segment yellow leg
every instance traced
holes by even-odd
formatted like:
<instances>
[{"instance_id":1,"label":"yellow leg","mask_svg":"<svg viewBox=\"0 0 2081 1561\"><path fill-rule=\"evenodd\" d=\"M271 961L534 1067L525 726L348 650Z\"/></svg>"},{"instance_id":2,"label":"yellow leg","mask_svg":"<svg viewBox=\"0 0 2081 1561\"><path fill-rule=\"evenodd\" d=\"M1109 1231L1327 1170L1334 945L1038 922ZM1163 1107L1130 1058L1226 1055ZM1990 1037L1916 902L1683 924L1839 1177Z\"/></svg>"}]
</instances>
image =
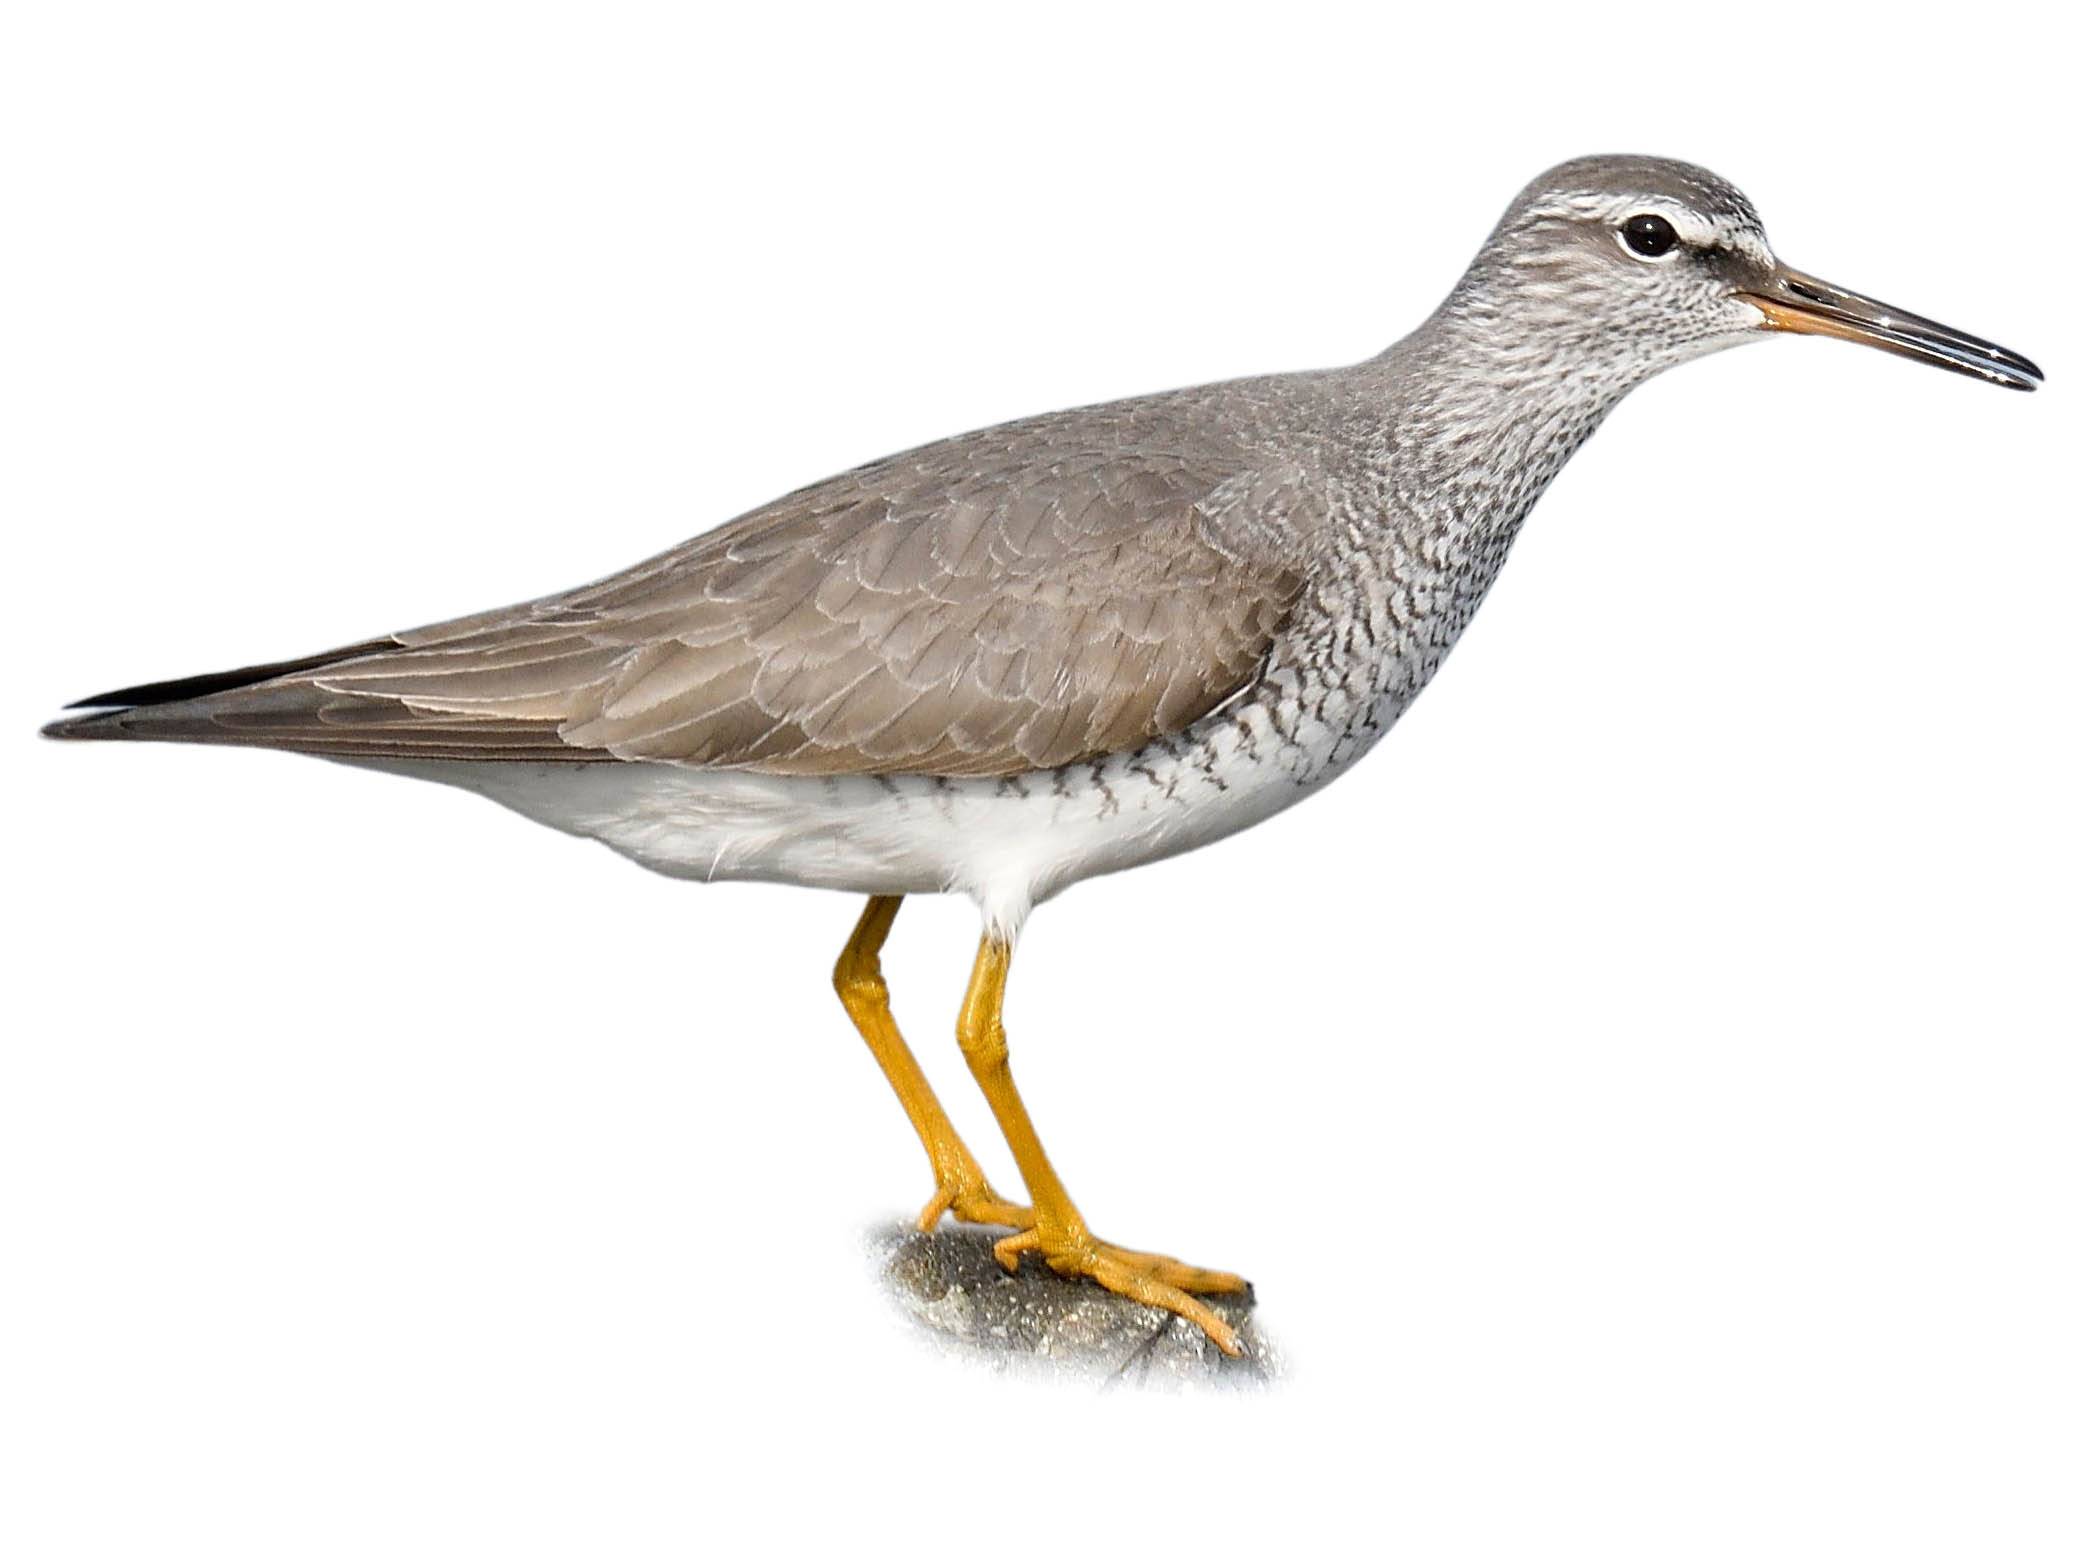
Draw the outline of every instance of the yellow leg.
<instances>
[{"instance_id":1,"label":"yellow leg","mask_svg":"<svg viewBox=\"0 0 2081 1561\"><path fill-rule=\"evenodd\" d=\"M962 1221L1024 1228L1033 1222L1029 1209L1002 1199L991 1189L978 1162L955 1131L895 1023L878 957L901 903L901 896L872 897L834 969L834 984L842 1002L889 1081L928 1154L935 1177L935 1192L918 1217L919 1229L931 1230L948 1211Z\"/></svg>"},{"instance_id":2,"label":"yellow leg","mask_svg":"<svg viewBox=\"0 0 2081 1561\"><path fill-rule=\"evenodd\" d=\"M1148 1305L1166 1309L1196 1324L1229 1356L1242 1353L1233 1328L1190 1292L1235 1293L1248 1288L1237 1275L1194 1267L1171 1258L1121 1249L1093 1237L1046 1155L1010 1074L1001 1007L1010 963L1009 945L986 936L981 944L959 1018L960 1046L1013 1152L1033 1204L1032 1226L996 1243L996 1256L1007 1269L1016 1270L1020 1253L1034 1250L1057 1274L1089 1277L1109 1290Z\"/></svg>"}]
</instances>

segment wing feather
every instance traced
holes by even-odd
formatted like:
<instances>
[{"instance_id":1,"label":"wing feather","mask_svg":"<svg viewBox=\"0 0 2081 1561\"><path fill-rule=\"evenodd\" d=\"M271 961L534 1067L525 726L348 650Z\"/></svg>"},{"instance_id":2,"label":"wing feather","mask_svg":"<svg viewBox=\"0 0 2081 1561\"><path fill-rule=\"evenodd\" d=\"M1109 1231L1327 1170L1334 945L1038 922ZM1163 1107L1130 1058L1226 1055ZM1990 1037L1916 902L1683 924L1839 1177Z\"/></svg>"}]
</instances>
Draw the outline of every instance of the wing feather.
<instances>
[{"instance_id":1,"label":"wing feather","mask_svg":"<svg viewBox=\"0 0 2081 1561\"><path fill-rule=\"evenodd\" d=\"M1318 521L1322 500L1289 470L1216 446L1194 452L1096 437L1104 426L1068 414L935 445L804 490L590 587L263 671L281 673L243 687L190 679L206 695L98 713L67 724L61 733L251 743L339 755L545 760L653 759L790 774L900 773L999 776L1072 763L1178 731L1231 696L1254 672L1300 588L1300 547Z\"/></svg>"}]
</instances>

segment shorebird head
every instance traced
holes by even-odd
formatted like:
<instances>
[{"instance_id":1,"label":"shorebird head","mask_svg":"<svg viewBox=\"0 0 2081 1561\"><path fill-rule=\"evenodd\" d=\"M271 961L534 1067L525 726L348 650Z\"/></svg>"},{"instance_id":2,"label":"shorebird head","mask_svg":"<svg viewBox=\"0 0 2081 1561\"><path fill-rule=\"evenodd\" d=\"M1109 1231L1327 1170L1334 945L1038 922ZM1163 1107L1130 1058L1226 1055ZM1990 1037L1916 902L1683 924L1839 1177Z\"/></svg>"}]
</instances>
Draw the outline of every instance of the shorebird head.
<instances>
[{"instance_id":1,"label":"shorebird head","mask_svg":"<svg viewBox=\"0 0 2081 1561\"><path fill-rule=\"evenodd\" d=\"M1516 198L1443 312L1460 324L1545 357L1547 366L1627 386L1678 362L1773 333L1825 335L1862 343L2014 389L2036 389L2043 375L2027 358L1988 341L1814 278L1775 259L1752 203L1731 184L1702 168L1668 159L1607 155L1566 162L1539 177Z\"/></svg>"}]
</instances>

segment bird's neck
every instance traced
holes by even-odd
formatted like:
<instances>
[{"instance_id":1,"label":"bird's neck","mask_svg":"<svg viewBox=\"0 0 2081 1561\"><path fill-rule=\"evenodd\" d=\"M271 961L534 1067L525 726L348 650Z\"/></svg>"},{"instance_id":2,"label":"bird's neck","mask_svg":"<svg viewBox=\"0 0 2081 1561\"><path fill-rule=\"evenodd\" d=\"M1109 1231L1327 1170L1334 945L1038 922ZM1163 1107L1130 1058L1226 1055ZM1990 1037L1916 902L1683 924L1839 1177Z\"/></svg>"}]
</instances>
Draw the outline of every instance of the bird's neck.
<instances>
[{"instance_id":1,"label":"bird's neck","mask_svg":"<svg viewBox=\"0 0 2081 1561\"><path fill-rule=\"evenodd\" d=\"M1545 487L1624 395L1654 373L1655 363L1613 352L1559 300L1513 297L1501 303L1481 288L1462 285L1427 323L1373 362L1395 404L1384 451L1394 501L1446 534L1472 533L1507 542Z\"/></svg>"}]
</instances>

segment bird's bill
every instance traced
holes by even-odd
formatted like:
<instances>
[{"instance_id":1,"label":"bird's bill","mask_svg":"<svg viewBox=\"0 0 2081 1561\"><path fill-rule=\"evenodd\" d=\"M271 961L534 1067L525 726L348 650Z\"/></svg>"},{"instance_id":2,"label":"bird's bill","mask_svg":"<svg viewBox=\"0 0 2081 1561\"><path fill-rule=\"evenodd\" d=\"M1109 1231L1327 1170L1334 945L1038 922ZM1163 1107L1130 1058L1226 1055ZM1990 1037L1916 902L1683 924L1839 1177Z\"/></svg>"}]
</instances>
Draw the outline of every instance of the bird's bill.
<instances>
[{"instance_id":1,"label":"bird's bill","mask_svg":"<svg viewBox=\"0 0 2081 1561\"><path fill-rule=\"evenodd\" d=\"M2043 382L2043 374L2030 360L2006 348L1860 294L1839 288L1791 268L1779 266L1766 285L1737 295L1763 313L1766 329L1835 337L1858 342L2013 389L2032 391Z\"/></svg>"}]
</instances>

